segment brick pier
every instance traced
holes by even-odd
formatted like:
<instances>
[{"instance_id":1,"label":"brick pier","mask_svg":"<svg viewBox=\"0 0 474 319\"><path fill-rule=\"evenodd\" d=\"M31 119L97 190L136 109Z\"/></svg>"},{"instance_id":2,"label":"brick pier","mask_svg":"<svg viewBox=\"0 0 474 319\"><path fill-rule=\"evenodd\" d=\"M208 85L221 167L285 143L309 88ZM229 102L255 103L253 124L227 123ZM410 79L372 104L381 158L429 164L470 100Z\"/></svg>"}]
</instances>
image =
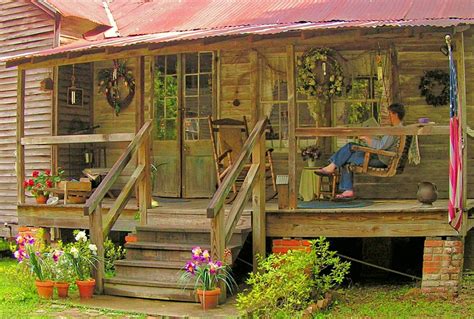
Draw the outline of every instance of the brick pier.
<instances>
[{"instance_id":1,"label":"brick pier","mask_svg":"<svg viewBox=\"0 0 474 319\"><path fill-rule=\"evenodd\" d=\"M422 286L421 286L423 294L434 296L457 296L459 291L462 274L463 265L464 247L462 239L455 237L449 237L445 238L439 237L427 237L424 246L423 265Z\"/></svg>"}]
</instances>

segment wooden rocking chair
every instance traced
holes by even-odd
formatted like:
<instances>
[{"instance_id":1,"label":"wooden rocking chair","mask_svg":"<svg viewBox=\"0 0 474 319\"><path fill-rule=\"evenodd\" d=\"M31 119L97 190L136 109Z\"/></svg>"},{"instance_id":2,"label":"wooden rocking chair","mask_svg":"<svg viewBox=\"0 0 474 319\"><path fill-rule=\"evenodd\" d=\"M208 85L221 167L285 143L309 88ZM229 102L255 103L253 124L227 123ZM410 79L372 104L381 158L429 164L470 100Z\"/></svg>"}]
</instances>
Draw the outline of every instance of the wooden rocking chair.
<instances>
[{"instance_id":1,"label":"wooden rocking chair","mask_svg":"<svg viewBox=\"0 0 474 319\"><path fill-rule=\"evenodd\" d=\"M232 164L236 162L239 156L244 143L249 136L247 121L245 116L243 117L243 121L227 118L214 120L209 115L208 120L212 144L213 144L213 153L218 185L220 185L227 174L230 171ZM275 196L277 191L276 184L276 179L273 164L272 153L273 149L266 149L266 156L265 171L271 173L266 177L271 179L271 181L273 192L270 197L268 195L266 199L270 199ZM234 183L233 188L234 198L237 193L237 187ZM250 162L246 167L248 169L250 166ZM236 181L240 182L243 181L239 179Z\"/></svg>"},{"instance_id":2,"label":"wooden rocking chair","mask_svg":"<svg viewBox=\"0 0 474 319\"><path fill-rule=\"evenodd\" d=\"M351 150L365 152L365 156L363 164L359 166L352 164L348 165L349 170L355 173L360 173L380 177L391 177L397 174L401 174L403 171L408 158L408 152L412 142L413 136L400 136L396 152L383 150L379 150L367 147L356 145L352 146ZM373 154L381 155L390 157L390 161L388 166L383 168L369 167L370 156Z\"/></svg>"}]
</instances>

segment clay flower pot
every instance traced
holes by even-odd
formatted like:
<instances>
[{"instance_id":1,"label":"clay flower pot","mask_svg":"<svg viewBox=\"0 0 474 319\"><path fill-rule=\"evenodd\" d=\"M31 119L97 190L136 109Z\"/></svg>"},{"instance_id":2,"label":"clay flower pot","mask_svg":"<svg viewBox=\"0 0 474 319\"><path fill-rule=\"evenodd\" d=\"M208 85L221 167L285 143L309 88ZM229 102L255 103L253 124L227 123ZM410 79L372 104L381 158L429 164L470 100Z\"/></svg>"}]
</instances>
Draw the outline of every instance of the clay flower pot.
<instances>
[{"instance_id":1,"label":"clay flower pot","mask_svg":"<svg viewBox=\"0 0 474 319\"><path fill-rule=\"evenodd\" d=\"M92 298L93 293L95 286L95 279L90 279L84 281L76 280L76 283L79 290L79 294L81 299L88 299Z\"/></svg>"},{"instance_id":2,"label":"clay flower pot","mask_svg":"<svg viewBox=\"0 0 474 319\"><path fill-rule=\"evenodd\" d=\"M129 235L125 236L125 241L128 243L137 242L138 240L137 235L135 234L127 234Z\"/></svg>"},{"instance_id":3,"label":"clay flower pot","mask_svg":"<svg viewBox=\"0 0 474 319\"><path fill-rule=\"evenodd\" d=\"M38 293L38 294L41 298L50 299L52 298L53 294L54 283L51 281L44 281L36 280L35 283Z\"/></svg>"},{"instance_id":4,"label":"clay flower pot","mask_svg":"<svg viewBox=\"0 0 474 319\"><path fill-rule=\"evenodd\" d=\"M197 294L203 310L212 309L216 308L218 304L218 300L221 292L221 288L216 288L213 290L205 290L197 289Z\"/></svg>"},{"instance_id":5,"label":"clay flower pot","mask_svg":"<svg viewBox=\"0 0 474 319\"><path fill-rule=\"evenodd\" d=\"M37 204L46 204L47 201L49 196L47 196L40 194L42 195L37 195L35 198Z\"/></svg>"},{"instance_id":6,"label":"clay flower pot","mask_svg":"<svg viewBox=\"0 0 474 319\"><path fill-rule=\"evenodd\" d=\"M66 282L55 282L54 285L56 288L58 293L58 297L61 298L67 298L68 296L68 292L70 284Z\"/></svg>"}]
</instances>

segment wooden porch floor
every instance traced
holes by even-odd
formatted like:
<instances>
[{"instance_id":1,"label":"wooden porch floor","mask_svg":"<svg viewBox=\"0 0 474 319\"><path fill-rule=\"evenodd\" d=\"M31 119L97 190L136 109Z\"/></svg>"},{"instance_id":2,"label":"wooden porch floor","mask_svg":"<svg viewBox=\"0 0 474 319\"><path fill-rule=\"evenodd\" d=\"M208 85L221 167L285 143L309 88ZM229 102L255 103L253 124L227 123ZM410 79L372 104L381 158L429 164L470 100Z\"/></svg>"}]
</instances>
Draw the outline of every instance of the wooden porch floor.
<instances>
[{"instance_id":1,"label":"wooden porch floor","mask_svg":"<svg viewBox=\"0 0 474 319\"><path fill-rule=\"evenodd\" d=\"M370 206L355 208L306 209L284 210L278 209L277 201L273 200L266 203L267 223L267 237L315 237L319 236L334 237L387 237L424 236L459 236L447 223L447 200L437 200L432 207L423 207L415 200L374 200ZM26 203L18 206L19 224L47 227L74 228L88 228L88 217L83 215L83 204L58 204L53 206L39 205L29 198ZM194 223L199 215L203 217L198 219L206 226L209 221L206 217L206 208L209 203L209 199L188 199L156 198L161 206L148 210L148 223L152 225L169 222L179 222L185 227L187 223ZM113 229L120 231L132 231L138 223L134 216L138 213L136 201L132 198ZM246 222L250 223L251 205L250 202L242 215ZM102 212L107 213L113 202L110 198L105 198ZM467 220L469 230L474 226L474 216ZM474 199L468 201L468 208L474 207ZM168 216L163 220L164 215Z\"/></svg>"}]
</instances>

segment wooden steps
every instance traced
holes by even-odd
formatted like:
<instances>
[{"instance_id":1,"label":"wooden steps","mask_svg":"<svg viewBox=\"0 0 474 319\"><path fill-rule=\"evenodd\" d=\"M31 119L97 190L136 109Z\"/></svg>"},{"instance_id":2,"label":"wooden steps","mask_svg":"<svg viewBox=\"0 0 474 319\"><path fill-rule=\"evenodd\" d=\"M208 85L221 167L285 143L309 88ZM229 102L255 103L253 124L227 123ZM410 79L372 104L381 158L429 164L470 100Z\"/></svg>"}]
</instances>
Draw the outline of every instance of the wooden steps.
<instances>
[{"instance_id":1,"label":"wooden steps","mask_svg":"<svg viewBox=\"0 0 474 319\"><path fill-rule=\"evenodd\" d=\"M196 301L193 287L183 285L177 281L182 273L182 269L187 261L191 259L191 251L193 247L199 246L203 249L210 249L210 226L202 227L208 220L204 215L197 215L191 217L187 216L186 223L182 226L167 219L167 224L140 226L136 226L137 242L124 244L127 250L126 259L115 262L116 272L116 277L105 280L105 294L121 296L168 300L187 301ZM241 224L235 231L227 248L231 249L233 258L236 258L251 229L249 225Z\"/></svg>"}]
</instances>

